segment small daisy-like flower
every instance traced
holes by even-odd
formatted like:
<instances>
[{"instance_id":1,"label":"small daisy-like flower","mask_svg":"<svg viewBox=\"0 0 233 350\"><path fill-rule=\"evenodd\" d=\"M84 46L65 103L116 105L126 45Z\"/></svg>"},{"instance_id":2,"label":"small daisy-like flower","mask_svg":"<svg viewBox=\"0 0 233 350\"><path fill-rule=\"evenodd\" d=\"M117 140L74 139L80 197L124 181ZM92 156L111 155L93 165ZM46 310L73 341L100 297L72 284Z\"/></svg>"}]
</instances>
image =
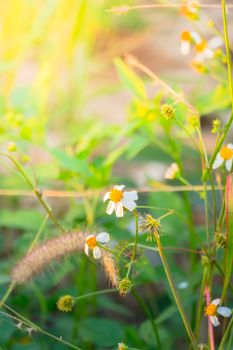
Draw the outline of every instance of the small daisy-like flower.
<instances>
[{"instance_id":1,"label":"small daisy-like flower","mask_svg":"<svg viewBox=\"0 0 233 350\"><path fill-rule=\"evenodd\" d=\"M180 11L181 15L182 15L191 20L197 20L199 17L198 13L199 9L200 6L198 1L190 0L188 0L185 4L181 6Z\"/></svg>"},{"instance_id":2,"label":"small daisy-like flower","mask_svg":"<svg viewBox=\"0 0 233 350\"><path fill-rule=\"evenodd\" d=\"M172 163L167 169L164 176L165 179L168 179L172 180L176 178L179 173L179 168L177 164L178 163Z\"/></svg>"},{"instance_id":3,"label":"small daisy-like flower","mask_svg":"<svg viewBox=\"0 0 233 350\"><path fill-rule=\"evenodd\" d=\"M133 211L136 207L137 206L135 202L138 198L137 192L135 191L125 192L123 191L124 185L119 185L121 186L115 185L112 190L108 192L104 195L103 202L109 200L109 203L107 207L106 212L108 215L111 215L115 209L115 212L117 217L123 217L124 213L123 207L130 211Z\"/></svg>"},{"instance_id":4,"label":"small daisy-like flower","mask_svg":"<svg viewBox=\"0 0 233 350\"><path fill-rule=\"evenodd\" d=\"M233 160L233 143L232 145L231 143L226 146L226 145L223 146L220 151L217 155L215 160L213 164L213 169L217 169L218 168L225 162L225 166L227 171L231 171Z\"/></svg>"},{"instance_id":5,"label":"small daisy-like flower","mask_svg":"<svg viewBox=\"0 0 233 350\"><path fill-rule=\"evenodd\" d=\"M101 250L99 246L98 247L98 243L104 244L108 242L109 242L110 238L108 233L104 232L102 232L97 235L98 236L92 235L87 236L84 250L86 255L88 256L89 254L89 250L92 250L94 259L98 260L101 256Z\"/></svg>"},{"instance_id":6,"label":"small daisy-like flower","mask_svg":"<svg viewBox=\"0 0 233 350\"><path fill-rule=\"evenodd\" d=\"M72 311L74 304L74 298L70 295L63 295L63 296L59 298L57 302L57 306L58 310L64 312L68 312Z\"/></svg>"},{"instance_id":7,"label":"small daisy-like flower","mask_svg":"<svg viewBox=\"0 0 233 350\"><path fill-rule=\"evenodd\" d=\"M213 37L213 38L208 41L208 42L204 39L202 39L197 42L196 41L195 49L196 53L197 53L194 59L194 62L204 62L205 60L212 59L215 57L216 53L216 51L223 43L222 39L218 37Z\"/></svg>"},{"instance_id":8,"label":"small daisy-like flower","mask_svg":"<svg viewBox=\"0 0 233 350\"><path fill-rule=\"evenodd\" d=\"M192 44L196 45L200 44L202 40L200 36L197 32L193 31L183 31L180 36L181 42L180 50L182 55L188 55L190 52Z\"/></svg>"},{"instance_id":9,"label":"small daisy-like flower","mask_svg":"<svg viewBox=\"0 0 233 350\"><path fill-rule=\"evenodd\" d=\"M230 317L232 313L231 309L226 307L218 307L218 306L220 303L220 299L215 299L205 308L204 313L205 311L205 316L207 316L211 319L210 320L214 327L220 326L219 325L220 323L218 318L217 316L218 314L224 317Z\"/></svg>"},{"instance_id":10,"label":"small daisy-like flower","mask_svg":"<svg viewBox=\"0 0 233 350\"><path fill-rule=\"evenodd\" d=\"M190 51L191 47L192 39L191 33L188 31L183 31L181 34L180 38L181 40L181 45L180 50L182 55L188 55Z\"/></svg>"}]
</instances>

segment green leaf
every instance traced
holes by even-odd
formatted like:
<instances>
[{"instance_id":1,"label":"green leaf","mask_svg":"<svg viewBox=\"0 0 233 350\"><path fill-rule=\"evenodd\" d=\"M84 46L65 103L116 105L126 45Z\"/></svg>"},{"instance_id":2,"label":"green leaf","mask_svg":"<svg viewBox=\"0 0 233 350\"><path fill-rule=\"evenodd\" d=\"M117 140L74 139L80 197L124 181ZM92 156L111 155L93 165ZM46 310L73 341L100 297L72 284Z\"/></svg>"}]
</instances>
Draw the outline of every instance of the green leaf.
<instances>
[{"instance_id":1,"label":"green leaf","mask_svg":"<svg viewBox=\"0 0 233 350\"><path fill-rule=\"evenodd\" d=\"M142 150L150 143L150 139L139 135L135 135L132 140L128 146L127 153L126 151L126 156L128 159L132 159L133 158Z\"/></svg>"},{"instance_id":2,"label":"green leaf","mask_svg":"<svg viewBox=\"0 0 233 350\"><path fill-rule=\"evenodd\" d=\"M19 210L15 211L5 210L1 210L0 215L0 225L1 227L5 227L19 229L34 231L36 231L40 225L43 219L43 216L38 212L34 210Z\"/></svg>"},{"instance_id":3,"label":"green leaf","mask_svg":"<svg viewBox=\"0 0 233 350\"><path fill-rule=\"evenodd\" d=\"M217 111L225 109L230 105L230 100L231 102L228 86L223 85L219 85L213 90L212 90L206 94L201 95L203 96L198 96L198 100L195 104L195 106L199 111L202 114L208 114L214 112L216 113Z\"/></svg>"},{"instance_id":4,"label":"green leaf","mask_svg":"<svg viewBox=\"0 0 233 350\"><path fill-rule=\"evenodd\" d=\"M223 300L226 294L228 285L230 281L232 271L233 259L233 174L227 176L226 185L226 231L227 245L225 251L225 276L221 299Z\"/></svg>"},{"instance_id":5,"label":"green leaf","mask_svg":"<svg viewBox=\"0 0 233 350\"><path fill-rule=\"evenodd\" d=\"M54 148L55 149L50 150L50 153L56 158L59 163L61 167L65 168L67 170L77 173L85 174L89 173L87 162L84 160L75 158L73 155L73 157L62 151Z\"/></svg>"},{"instance_id":6,"label":"green leaf","mask_svg":"<svg viewBox=\"0 0 233 350\"><path fill-rule=\"evenodd\" d=\"M100 347L101 349L115 346L118 343L122 340L123 334L123 329L119 322L111 320L100 318L88 318L79 322L79 334L81 338L85 341L96 345Z\"/></svg>"},{"instance_id":7,"label":"green leaf","mask_svg":"<svg viewBox=\"0 0 233 350\"><path fill-rule=\"evenodd\" d=\"M114 61L118 74L121 80L124 85L132 94L138 98L143 100L147 99L147 95L146 90L144 84L140 78L119 58L116 58Z\"/></svg>"}]
</instances>

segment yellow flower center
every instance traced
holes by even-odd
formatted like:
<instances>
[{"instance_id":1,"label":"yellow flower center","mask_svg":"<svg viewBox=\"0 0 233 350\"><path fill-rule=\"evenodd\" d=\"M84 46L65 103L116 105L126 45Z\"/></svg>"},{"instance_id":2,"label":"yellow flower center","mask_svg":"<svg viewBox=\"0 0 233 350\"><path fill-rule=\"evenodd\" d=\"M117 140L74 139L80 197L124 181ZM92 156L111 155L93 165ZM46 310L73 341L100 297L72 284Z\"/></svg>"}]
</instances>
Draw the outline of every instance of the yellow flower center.
<instances>
[{"instance_id":1,"label":"yellow flower center","mask_svg":"<svg viewBox=\"0 0 233 350\"><path fill-rule=\"evenodd\" d=\"M196 44L195 48L197 52L203 52L207 47L207 43L203 38L202 41L200 43Z\"/></svg>"},{"instance_id":2,"label":"yellow flower center","mask_svg":"<svg viewBox=\"0 0 233 350\"><path fill-rule=\"evenodd\" d=\"M191 37L190 32L186 31L183 31L181 34L181 40L186 41L187 41L191 42L192 38Z\"/></svg>"},{"instance_id":3,"label":"yellow flower center","mask_svg":"<svg viewBox=\"0 0 233 350\"><path fill-rule=\"evenodd\" d=\"M216 315L217 311L217 306L213 304L208 305L205 309L205 315L208 316L212 316Z\"/></svg>"},{"instance_id":4,"label":"yellow flower center","mask_svg":"<svg viewBox=\"0 0 233 350\"><path fill-rule=\"evenodd\" d=\"M228 146L223 146L221 150L220 149L220 154L223 159L226 160L230 159L233 155L233 150L227 147Z\"/></svg>"},{"instance_id":5,"label":"yellow flower center","mask_svg":"<svg viewBox=\"0 0 233 350\"><path fill-rule=\"evenodd\" d=\"M89 238L86 240L86 242L88 245L90 249L94 249L97 244L96 236L95 238L94 236Z\"/></svg>"},{"instance_id":6,"label":"yellow flower center","mask_svg":"<svg viewBox=\"0 0 233 350\"><path fill-rule=\"evenodd\" d=\"M117 202L121 201L121 200L123 197L123 192L119 190L115 189L113 189L110 193L110 200L116 203Z\"/></svg>"}]
</instances>

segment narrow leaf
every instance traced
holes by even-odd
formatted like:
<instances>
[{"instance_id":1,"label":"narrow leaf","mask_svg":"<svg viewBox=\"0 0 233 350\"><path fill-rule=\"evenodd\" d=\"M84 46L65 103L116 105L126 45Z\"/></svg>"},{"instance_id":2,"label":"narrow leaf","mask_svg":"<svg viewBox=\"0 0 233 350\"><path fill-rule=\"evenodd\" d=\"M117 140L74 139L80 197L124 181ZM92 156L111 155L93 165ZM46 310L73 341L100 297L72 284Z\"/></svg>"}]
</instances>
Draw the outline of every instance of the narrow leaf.
<instances>
[{"instance_id":1,"label":"narrow leaf","mask_svg":"<svg viewBox=\"0 0 233 350\"><path fill-rule=\"evenodd\" d=\"M226 239L227 243L225 253L225 278L222 292L222 296L221 300L223 300L225 297L227 290L227 288L231 278L233 259L233 174L227 176L226 185Z\"/></svg>"},{"instance_id":2,"label":"narrow leaf","mask_svg":"<svg viewBox=\"0 0 233 350\"><path fill-rule=\"evenodd\" d=\"M119 76L121 80L124 85L131 93L138 98L143 100L147 99L147 95L146 90L144 84L140 78L119 58L116 58L114 62Z\"/></svg>"}]
</instances>

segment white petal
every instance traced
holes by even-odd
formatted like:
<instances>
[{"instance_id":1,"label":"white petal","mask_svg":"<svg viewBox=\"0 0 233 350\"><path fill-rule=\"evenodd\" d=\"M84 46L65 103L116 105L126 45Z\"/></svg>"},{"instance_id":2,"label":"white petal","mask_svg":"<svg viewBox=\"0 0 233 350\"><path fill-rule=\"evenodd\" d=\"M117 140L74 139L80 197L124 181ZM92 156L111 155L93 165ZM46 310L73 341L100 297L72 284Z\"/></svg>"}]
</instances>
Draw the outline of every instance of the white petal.
<instances>
[{"instance_id":1,"label":"white petal","mask_svg":"<svg viewBox=\"0 0 233 350\"><path fill-rule=\"evenodd\" d=\"M123 217L123 206L121 202L117 202L115 205L115 212L117 217Z\"/></svg>"},{"instance_id":2,"label":"white petal","mask_svg":"<svg viewBox=\"0 0 233 350\"><path fill-rule=\"evenodd\" d=\"M207 59L212 59L214 56L214 51L208 48L206 48L203 52L204 57Z\"/></svg>"},{"instance_id":3,"label":"white petal","mask_svg":"<svg viewBox=\"0 0 233 350\"><path fill-rule=\"evenodd\" d=\"M220 153L218 153L215 160L213 164L213 169L217 169L218 168L223 164L224 160L221 156Z\"/></svg>"},{"instance_id":4,"label":"white petal","mask_svg":"<svg viewBox=\"0 0 233 350\"><path fill-rule=\"evenodd\" d=\"M133 211L136 207L137 206L135 202L131 200L127 200L123 198L121 202L124 207L130 211Z\"/></svg>"},{"instance_id":5,"label":"white petal","mask_svg":"<svg viewBox=\"0 0 233 350\"><path fill-rule=\"evenodd\" d=\"M229 148L233 150L233 144L232 143L228 143L230 144L227 144L227 148Z\"/></svg>"},{"instance_id":6,"label":"white petal","mask_svg":"<svg viewBox=\"0 0 233 350\"><path fill-rule=\"evenodd\" d=\"M223 44L223 40L219 37L215 36L217 37L214 37L208 41L208 47L212 48L210 49L215 49L219 47Z\"/></svg>"},{"instance_id":7,"label":"white petal","mask_svg":"<svg viewBox=\"0 0 233 350\"><path fill-rule=\"evenodd\" d=\"M193 31L190 33L193 40L194 40L196 44L200 44L202 40L198 33L194 31Z\"/></svg>"},{"instance_id":8,"label":"white petal","mask_svg":"<svg viewBox=\"0 0 233 350\"><path fill-rule=\"evenodd\" d=\"M110 198L110 192L109 192L105 193L105 194L103 198L103 202L104 202Z\"/></svg>"},{"instance_id":9,"label":"white petal","mask_svg":"<svg viewBox=\"0 0 233 350\"><path fill-rule=\"evenodd\" d=\"M211 304L217 305L216 306L220 304L220 300L221 299L218 298L214 299L212 302L211 300Z\"/></svg>"},{"instance_id":10,"label":"white petal","mask_svg":"<svg viewBox=\"0 0 233 350\"><path fill-rule=\"evenodd\" d=\"M225 165L226 166L226 170L230 172L232 168L233 158L229 158L231 159L226 160Z\"/></svg>"},{"instance_id":11,"label":"white petal","mask_svg":"<svg viewBox=\"0 0 233 350\"><path fill-rule=\"evenodd\" d=\"M190 51L191 46L189 41L183 40L181 42L180 51L182 55L188 55Z\"/></svg>"},{"instance_id":12,"label":"white petal","mask_svg":"<svg viewBox=\"0 0 233 350\"><path fill-rule=\"evenodd\" d=\"M107 214L110 215L112 214L115 208L115 202L111 201L108 203L108 205L106 211Z\"/></svg>"},{"instance_id":13,"label":"white petal","mask_svg":"<svg viewBox=\"0 0 233 350\"><path fill-rule=\"evenodd\" d=\"M118 186L120 185L116 185L115 184L114 189L121 191L125 188L125 185L122 185Z\"/></svg>"},{"instance_id":14,"label":"white petal","mask_svg":"<svg viewBox=\"0 0 233 350\"><path fill-rule=\"evenodd\" d=\"M123 199L130 200L134 201L138 199L137 191L132 191L128 192L126 190L123 194Z\"/></svg>"},{"instance_id":15,"label":"white petal","mask_svg":"<svg viewBox=\"0 0 233 350\"><path fill-rule=\"evenodd\" d=\"M87 243L85 243L85 245L84 250L86 255L88 256L89 254L89 247Z\"/></svg>"},{"instance_id":16,"label":"white petal","mask_svg":"<svg viewBox=\"0 0 233 350\"><path fill-rule=\"evenodd\" d=\"M110 238L108 233L104 232L99 233L96 237L96 240L100 243L105 243L109 242Z\"/></svg>"},{"instance_id":17,"label":"white petal","mask_svg":"<svg viewBox=\"0 0 233 350\"><path fill-rule=\"evenodd\" d=\"M230 317L232 313L231 309L227 307L219 307L217 310L218 314L219 314L225 317Z\"/></svg>"},{"instance_id":18,"label":"white petal","mask_svg":"<svg viewBox=\"0 0 233 350\"><path fill-rule=\"evenodd\" d=\"M96 258L96 260L100 258L101 256L101 251L99 247L97 246L95 248L94 246L93 252L93 256L95 260Z\"/></svg>"},{"instance_id":19,"label":"white petal","mask_svg":"<svg viewBox=\"0 0 233 350\"><path fill-rule=\"evenodd\" d=\"M217 316L210 316L210 320L214 327L216 327L220 325L219 321Z\"/></svg>"}]
</instances>

